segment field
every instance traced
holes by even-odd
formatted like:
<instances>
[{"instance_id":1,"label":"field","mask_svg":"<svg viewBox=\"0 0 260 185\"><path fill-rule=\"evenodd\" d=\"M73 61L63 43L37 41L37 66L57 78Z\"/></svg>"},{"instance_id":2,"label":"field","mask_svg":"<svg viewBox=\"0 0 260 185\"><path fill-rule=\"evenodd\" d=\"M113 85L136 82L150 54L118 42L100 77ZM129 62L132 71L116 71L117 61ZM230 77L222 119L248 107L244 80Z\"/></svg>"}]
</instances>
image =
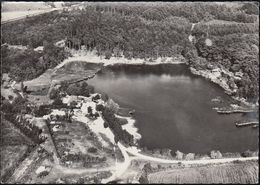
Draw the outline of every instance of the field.
<instances>
[{"instance_id":1,"label":"field","mask_svg":"<svg viewBox=\"0 0 260 185\"><path fill-rule=\"evenodd\" d=\"M1 118L1 145L33 145L33 142L28 137L21 133L19 129L17 128L11 123L3 118Z\"/></svg>"},{"instance_id":2,"label":"field","mask_svg":"<svg viewBox=\"0 0 260 185\"><path fill-rule=\"evenodd\" d=\"M12 146L8 145L10 146L1 146L1 152L0 150L1 158L1 177L9 170L13 167L17 165L18 164L20 160L27 151L28 147L27 145L20 145Z\"/></svg>"},{"instance_id":3,"label":"field","mask_svg":"<svg viewBox=\"0 0 260 185\"><path fill-rule=\"evenodd\" d=\"M2 10L0 11L4 12L19 11L27 11L28 9L33 10L38 10L49 9L50 7L43 2L5 2L1 3L2 5Z\"/></svg>"},{"instance_id":4,"label":"field","mask_svg":"<svg viewBox=\"0 0 260 185\"><path fill-rule=\"evenodd\" d=\"M3 181L7 180L20 162L24 160L29 153L32 148L34 143L27 137L23 134L11 123L3 118L1 118L1 139L0 150L1 158L1 178Z\"/></svg>"},{"instance_id":5,"label":"field","mask_svg":"<svg viewBox=\"0 0 260 185\"><path fill-rule=\"evenodd\" d=\"M240 163L236 163L219 165L207 167L196 167L168 170L158 172L149 174L148 177L149 183L176 183L180 184L191 183L199 183L197 184L204 183L243 183L241 184L250 183L258 183L258 162L242 162Z\"/></svg>"},{"instance_id":6,"label":"field","mask_svg":"<svg viewBox=\"0 0 260 185\"><path fill-rule=\"evenodd\" d=\"M38 77L32 80L26 81L24 82L24 86L27 86L27 90L29 91L33 91L34 96L35 95L46 95L51 84L52 84L52 82L58 83L56 82L67 81L75 81L92 76L101 68L101 64L97 64L82 62L69 62L56 69L49 69L44 73ZM15 87L19 88L20 84L18 82ZM46 92L46 93L42 93L42 91Z\"/></svg>"},{"instance_id":7,"label":"field","mask_svg":"<svg viewBox=\"0 0 260 185\"><path fill-rule=\"evenodd\" d=\"M66 63L55 71L52 75L52 79L56 81L72 81L79 80L83 78L88 78L86 77L92 76L101 68L101 64L90 63L77 61L73 61L73 62Z\"/></svg>"},{"instance_id":8,"label":"field","mask_svg":"<svg viewBox=\"0 0 260 185\"><path fill-rule=\"evenodd\" d=\"M44 88L48 88L50 86L51 82L51 78L52 70L50 69L48 70L44 73L38 77L34 79L29 81L25 81L23 85L28 87L27 90L30 91L40 91L44 89ZM16 88L18 88L20 85L21 84L16 84Z\"/></svg>"},{"instance_id":9,"label":"field","mask_svg":"<svg viewBox=\"0 0 260 185\"><path fill-rule=\"evenodd\" d=\"M43 2L34 2L30 3L26 2L3 2L5 3L0 3L2 4L1 15L2 16L1 21L7 21L19 18L25 17L29 15L40 14L48 11L51 10L51 7L47 5Z\"/></svg>"},{"instance_id":10,"label":"field","mask_svg":"<svg viewBox=\"0 0 260 185\"><path fill-rule=\"evenodd\" d=\"M82 167L86 168L95 167L102 167L109 166L114 163L114 161L111 149L105 148L102 145L99 141L96 135L83 123L75 121L72 121L72 123L65 121L58 121L49 125L52 131L53 139L54 143L56 146L58 154L65 166L80 168Z\"/></svg>"}]
</instances>

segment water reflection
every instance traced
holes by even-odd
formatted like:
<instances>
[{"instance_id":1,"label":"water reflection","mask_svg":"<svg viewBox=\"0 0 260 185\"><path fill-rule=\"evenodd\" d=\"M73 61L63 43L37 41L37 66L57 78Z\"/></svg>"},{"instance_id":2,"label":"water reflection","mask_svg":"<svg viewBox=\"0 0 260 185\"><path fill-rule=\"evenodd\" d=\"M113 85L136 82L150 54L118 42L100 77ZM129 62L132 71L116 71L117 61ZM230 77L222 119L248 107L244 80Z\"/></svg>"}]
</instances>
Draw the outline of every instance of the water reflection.
<instances>
[{"instance_id":1,"label":"water reflection","mask_svg":"<svg viewBox=\"0 0 260 185\"><path fill-rule=\"evenodd\" d=\"M94 85L97 91L106 93L123 107L127 107L136 110L135 114L136 124L142 137L140 144L150 149L157 148L170 148L174 151L178 150L185 152L206 153L213 149L217 149L223 152L241 152L249 149L253 150L257 149L258 133L257 129L247 128L239 129L235 127L234 122L242 118L242 114L228 115L219 115L213 110L214 104L210 100L219 96L224 101L229 101L230 99L221 88L205 79L191 74L186 65L169 65L147 66L142 65L130 66L120 65L106 68L95 77L88 82Z\"/></svg>"}]
</instances>

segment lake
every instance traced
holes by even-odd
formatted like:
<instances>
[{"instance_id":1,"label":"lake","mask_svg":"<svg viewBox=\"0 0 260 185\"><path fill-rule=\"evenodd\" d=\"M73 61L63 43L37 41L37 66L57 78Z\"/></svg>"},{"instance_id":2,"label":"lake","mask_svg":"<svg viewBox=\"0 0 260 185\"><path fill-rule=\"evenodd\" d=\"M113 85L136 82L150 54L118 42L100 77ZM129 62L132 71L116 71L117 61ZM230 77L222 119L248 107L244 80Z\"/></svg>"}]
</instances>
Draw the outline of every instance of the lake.
<instances>
[{"instance_id":1,"label":"lake","mask_svg":"<svg viewBox=\"0 0 260 185\"><path fill-rule=\"evenodd\" d=\"M225 91L217 85L201 77L192 74L185 64L176 64L178 65L165 64L161 65L117 65L107 67L101 71L92 79L87 82L94 86L97 92L101 93L105 93L122 107L134 109L135 111L133 117L137 120L135 124L142 136L140 142L140 146L150 149L163 148L169 148L174 151L178 150L185 153L191 152L205 154L212 150L219 150L222 152L242 152L248 149L255 150L258 148L258 129L254 129L250 127L237 128L234 122L243 119L243 114L220 115L212 108L219 105L211 99L218 97L223 101L222 105L226 105L233 100L223 92Z\"/></svg>"}]
</instances>

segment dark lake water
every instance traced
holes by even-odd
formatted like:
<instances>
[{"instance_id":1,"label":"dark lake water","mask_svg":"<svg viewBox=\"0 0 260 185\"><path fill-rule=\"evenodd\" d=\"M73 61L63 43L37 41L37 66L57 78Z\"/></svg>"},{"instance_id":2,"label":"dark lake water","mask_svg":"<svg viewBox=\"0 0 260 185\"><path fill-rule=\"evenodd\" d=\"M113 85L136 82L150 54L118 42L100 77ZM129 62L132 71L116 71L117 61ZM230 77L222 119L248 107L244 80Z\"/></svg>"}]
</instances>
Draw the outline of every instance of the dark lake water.
<instances>
[{"instance_id":1,"label":"dark lake water","mask_svg":"<svg viewBox=\"0 0 260 185\"><path fill-rule=\"evenodd\" d=\"M250 127L237 128L234 122L244 118L243 114L220 115L212 108L219 104L210 100L219 96L226 103L230 102L231 98L225 94L223 90L218 86L201 77L191 74L187 66L183 64L177 65L164 65L153 66L137 65L133 66L127 65L121 65L108 67L100 72L97 76L87 82L94 85L97 92L104 93L104 92L122 107L135 109L134 117L136 120L136 124L142 137L140 141L140 146L145 146L149 149L162 148L169 148L174 151L179 150L183 152L206 153L212 150L219 150L222 152L241 152L248 149L255 150L258 148L258 129L254 129Z\"/></svg>"}]
</instances>

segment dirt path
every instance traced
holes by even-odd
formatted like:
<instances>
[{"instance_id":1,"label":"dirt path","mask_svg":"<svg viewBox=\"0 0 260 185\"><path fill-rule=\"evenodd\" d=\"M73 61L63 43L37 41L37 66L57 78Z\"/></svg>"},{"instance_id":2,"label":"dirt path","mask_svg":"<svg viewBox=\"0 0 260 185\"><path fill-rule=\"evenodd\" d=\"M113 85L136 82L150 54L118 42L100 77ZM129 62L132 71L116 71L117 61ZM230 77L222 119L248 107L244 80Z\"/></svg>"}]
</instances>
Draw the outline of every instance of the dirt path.
<instances>
[{"instance_id":1,"label":"dirt path","mask_svg":"<svg viewBox=\"0 0 260 185\"><path fill-rule=\"evenodd\" d=\"M181 162L183 164L216 164L232 162L237 161L243 161L254 160L258 160L258 157L248 157L242 158L244 157L234 158L227 158L213 159L209 159L189 160L173 160L157 158L145 155L138 152L135 152L126 148L126 151L135 156L139 157L139 159L140 159L157 162L163 163L167 163L174 164Z\"/></svg>"},{"instance_id":2,"label":"dirt path","mask_svg":"<svg viewBox=\"0 0 260 185\"><path fill-rule=\"evenodd\" d=\"M227 163L237 161L239 161L258 160L258 157L251 157L241 158L243 157L235 158L226 158L218 159L198 160L186 160L188 161L182 160L177 160L163 159L145 155L140 153L136 148L127 147L123 146L120 142L118 142L118 146L122 153L124 157L124 162L120 163L115 166L115 170L112 176L107 179L104 179L100 182L105 183L107 183L111 181L117 180L128 168L130 165L133 158L129 156L129 154L133 155L136 159L140 159L144 160L157 162L162 163L176 164L181 162L183 164L216 164Z\"/></svg>"},{"instance_id":3,"label":"dirt path","mask_svg":"<svg viewBox=\"0 0 260 185\"><path fill-rule=\"evenodd\" d=\"M88 168L90 169L82 168L74 168L76 169L65 167L60 165L56 165L58 166L55 166L55 170L56 169L60 171L64 174L69 174L69 175L73 174L80 175L86 173L93 172L97 172L97 169L95 168ZM112 170L113 172L114 168L113 166L109 166L111 167L98 168L98 170L99 172L104 171L110 171Z\"/></svg>"},{"instance_id":4,"label":"dirt path","mask_svg":"<svg viewBox=\"0 0 260 185\"><path fill-rule=\"evenodd\" d=\"M118 142L117 145L121 152L123 156L124 160L124 162L117 163L113 166L106 168L106 170L111 170L112 174L110 177L101 181L102 183L106 183L119 179L127 170L130 165L132 160L135 159L150 161L161 163L176 164L180 163L185 164L218 164L239 161L258 160L258 157L236 158L227 158L215 159L211 159L203 160L205 159L193 160L176 160L164 159L146 155L141 153L141 150L135 147L125 147L122 143ZM106 137L110 139L110 142L114 143L114 136L110 128L106 128L110 131L108 132L103 132L103 134L107 136ZM79 113L79 114L74 115L78 121L81 121L89 125L87 119ZM100 129L106 129L102 127L103 128L96 129L92 128L90 129L98 135L98 132L100 132ZM104 125L102 124L97 124L100 125ZM131 157L128 155L131 154ZM83 118L85 119L80 119Z\"/></svg>"}]
</instances>

